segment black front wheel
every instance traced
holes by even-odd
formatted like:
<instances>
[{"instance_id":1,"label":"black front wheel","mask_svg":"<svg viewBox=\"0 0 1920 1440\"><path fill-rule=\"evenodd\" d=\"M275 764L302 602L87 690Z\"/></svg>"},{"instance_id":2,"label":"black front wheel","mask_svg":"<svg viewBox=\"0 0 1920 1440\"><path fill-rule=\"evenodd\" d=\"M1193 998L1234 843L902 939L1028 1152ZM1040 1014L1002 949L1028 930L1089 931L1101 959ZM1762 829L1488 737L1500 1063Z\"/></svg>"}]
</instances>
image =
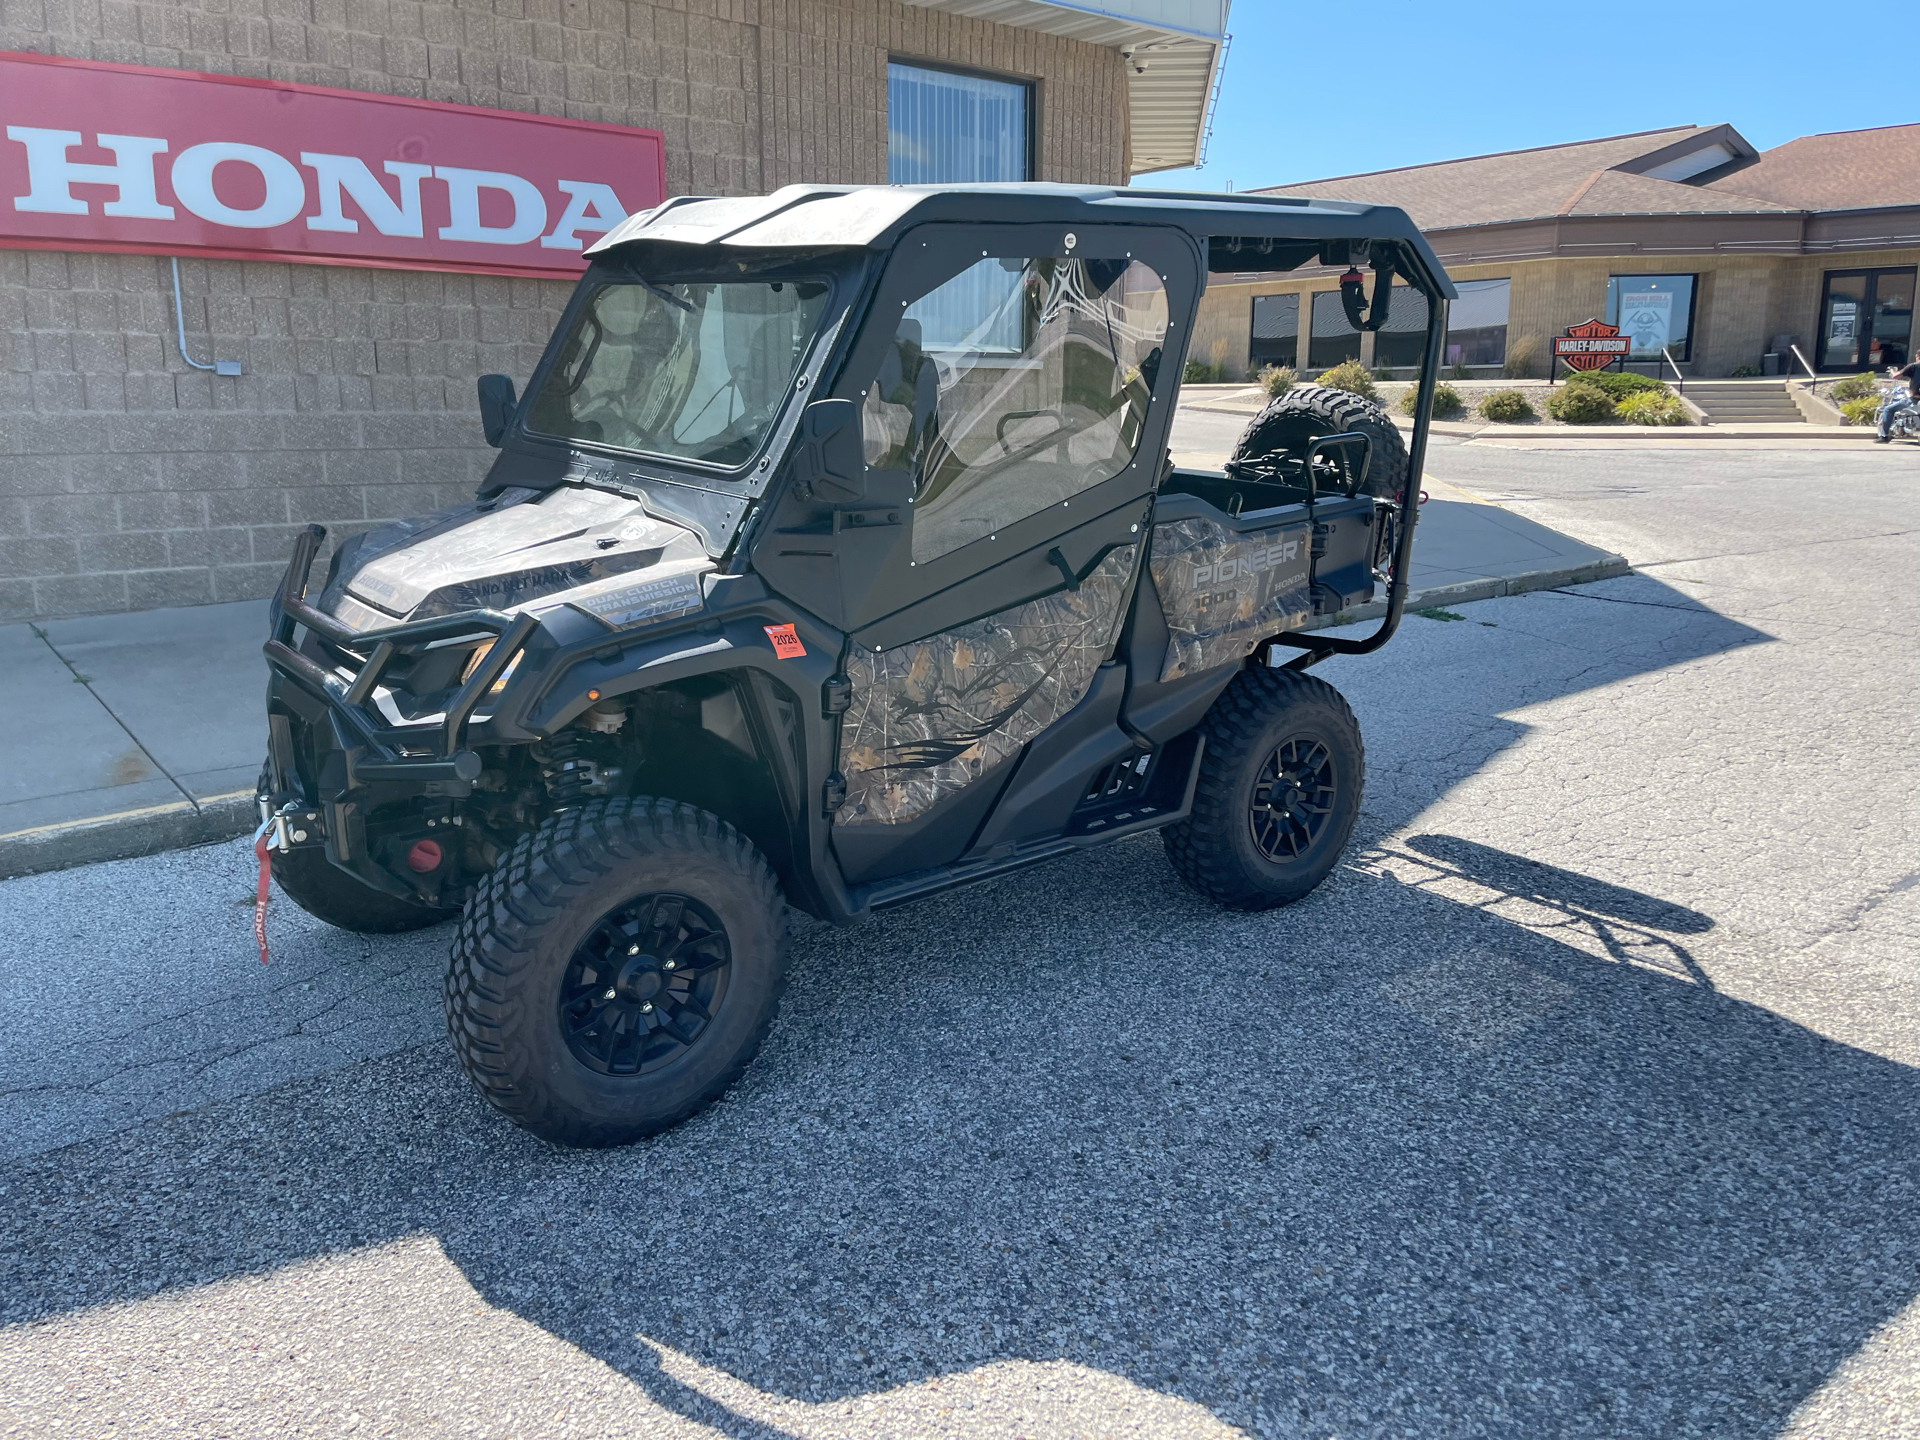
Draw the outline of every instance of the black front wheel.
<instances>
[{"instance_id":1,"label":"black front wheel","mask_svg":"<svg viewBox=\"0 0 1920 1440\"><path fill-rule=\"evenodd\" d=\"M587 1147L624 1144L675 1125L711 1102L738 1078L759 1048L777 1010L785 976L784 905L768 862L750 842L718 817L680 802L639 798L598 801L559 813L525 838L481 882L462 919L451 954L445 994L448 1028L464 1067L490 1103L527 1130L555 1143Z\"/></svg>"},{"instance_id":2,"label":"black front wheel","mask_svg":"<svg viewBox=\"0 0 1920 1440\"><path fill-rule=\"evenodd\" d=\"M1261 910L1294 903L1316 888L1340 859L1357 818L1364 781L1364 751L1357 723L1339 691L1315 677L1283 669L1251 669L1240 672L1216 701L1201 726L1207 744L1190 817L1161 832L1175 870L1190 886L1230 909Z\"/></svg>"}]
</instances>

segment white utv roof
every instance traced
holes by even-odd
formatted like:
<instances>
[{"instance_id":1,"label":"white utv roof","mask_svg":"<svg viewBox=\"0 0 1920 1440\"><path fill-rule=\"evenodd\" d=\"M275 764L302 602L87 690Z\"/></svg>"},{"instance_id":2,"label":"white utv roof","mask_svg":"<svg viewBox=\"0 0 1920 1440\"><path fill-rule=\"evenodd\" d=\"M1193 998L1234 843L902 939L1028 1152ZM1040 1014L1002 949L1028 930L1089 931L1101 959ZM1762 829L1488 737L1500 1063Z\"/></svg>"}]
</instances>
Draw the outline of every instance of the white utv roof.
<instances>
[{"instance_id":1,"label":"white utv roof","mask_svg":"<svg viewBox=\"0 0 1920 1440\"><path fill-rule=\"evenodd\" d=\"M765 249L890 248L909 227L931 221L1046 224L1150 224L1184 229L1232 270L1291 269L1304 261L1299 249L1327 240L1393 241L1419 266L1424 288L1451 300L1455 290L1417 228L1399 208L1344 201L1043 184L939 186L788 186L770 195L732 198L676 197L624 221L586 252L598 256L635 242ZM1272 254L1272 266L1261 265L1262 254Z\"/></svg>"}]
</instances>

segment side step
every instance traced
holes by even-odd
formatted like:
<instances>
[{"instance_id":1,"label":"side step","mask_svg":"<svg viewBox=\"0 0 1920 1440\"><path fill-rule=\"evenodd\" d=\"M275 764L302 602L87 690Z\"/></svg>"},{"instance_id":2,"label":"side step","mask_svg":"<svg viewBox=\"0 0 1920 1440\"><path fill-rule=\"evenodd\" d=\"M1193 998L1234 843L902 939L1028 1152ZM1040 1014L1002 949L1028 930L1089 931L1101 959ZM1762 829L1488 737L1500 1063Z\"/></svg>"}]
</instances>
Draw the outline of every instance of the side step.
<instances>
[{"instance_id":1,"label":"side step","mask_svg":"<svg viewBox=\"0 0 1920 1440\"><path fill-rule=\"evenodd\" d=\"M1189 732L1169 742L1161 752L1162 760L1139 803L1128 806L1123 812L1098 814L1091 829L1084 820L1075 826L1076 832L1008 846L990 854L961 860L946 866L849 888L854 914L883 909L1002 874L1024 869L1064 855L1179 822L1190 814L1205 744L1198 732Z\"/></svg>"}]
</instances>

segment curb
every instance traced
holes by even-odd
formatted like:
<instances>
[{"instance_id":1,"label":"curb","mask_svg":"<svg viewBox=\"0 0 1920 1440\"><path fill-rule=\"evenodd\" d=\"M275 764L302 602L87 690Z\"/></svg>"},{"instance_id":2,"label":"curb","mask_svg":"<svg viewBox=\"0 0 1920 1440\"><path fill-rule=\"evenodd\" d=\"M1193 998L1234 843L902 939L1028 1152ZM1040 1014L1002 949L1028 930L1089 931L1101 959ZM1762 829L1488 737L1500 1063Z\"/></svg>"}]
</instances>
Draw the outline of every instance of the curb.
<instances>
[{"instance_id":1,"label":"curb","mask_svg":"<svg viewBox=\"0 0 1920 1440\"><path fill-rule=\"evenodd\" d=\"M253 832L258 819L252 790L213 797L197 804L186 801L48 825L0 835L0 881L104 861L131 858L232 839Z\"/></svg>"},{"instance_id":2,"label":"curb","mask_svg":"<svg viewBox=\"0 0 1920 1440\"><path fill-rule=\"evenodd\" d=\"M1604 554L1598 559L1575 565L1431 587L1411 593L1405 603L1405 615L1424 608L1467 603L1619 577L1632 573L1629 563L1619 554ZM1386 615L1385 601L1376 601L1329 617L1319 618L1302 628L1309 631L1359 623Z\"/></svg>"}]
</instances>

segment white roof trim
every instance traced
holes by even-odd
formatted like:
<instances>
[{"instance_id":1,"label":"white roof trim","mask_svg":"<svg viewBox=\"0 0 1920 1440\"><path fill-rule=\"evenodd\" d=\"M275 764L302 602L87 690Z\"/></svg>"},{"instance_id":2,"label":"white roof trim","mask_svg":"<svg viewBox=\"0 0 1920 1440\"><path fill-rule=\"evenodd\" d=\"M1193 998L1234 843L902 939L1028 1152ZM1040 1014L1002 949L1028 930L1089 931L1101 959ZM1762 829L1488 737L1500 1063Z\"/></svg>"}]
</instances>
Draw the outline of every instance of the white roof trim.
<instances>
[{"instance_id":1,"label":"white roof trim","mask_svg":"<svg viewBox=\"0 0 1920 1440\"><path fill-rule=\"evenodd\" d=\"M1200 159L1212 89L1223 46L1230 0L1100 0L1100 4L1066 0L905 0L910 4L1120 50L1128 57L1129 107L1133 174L1194 165Z\"/></svg>"}]
</instances>

